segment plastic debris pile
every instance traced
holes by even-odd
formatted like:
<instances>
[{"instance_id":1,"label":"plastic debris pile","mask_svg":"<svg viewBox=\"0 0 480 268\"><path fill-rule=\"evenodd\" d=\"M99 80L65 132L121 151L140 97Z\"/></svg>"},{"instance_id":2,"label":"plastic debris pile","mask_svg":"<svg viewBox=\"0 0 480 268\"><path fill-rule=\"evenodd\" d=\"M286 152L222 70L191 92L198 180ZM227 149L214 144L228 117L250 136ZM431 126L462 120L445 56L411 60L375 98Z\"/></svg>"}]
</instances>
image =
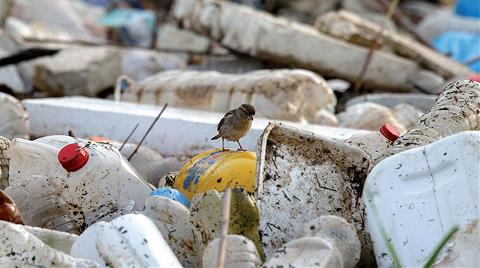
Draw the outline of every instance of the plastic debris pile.
<instances>
[{"instance_id":1,"label":"plastic debris pile","mask_svg":"<svg viewBox=\"0 0 480 268\"><path fill-rule=\"evenodd\" d=\"M0 2L0 235L0 267L271 267L480 267L479 215L480 211L480 83L478 50L480 11L477 0L440 1L310 0L286 1L278 0L115 0L10 0Z\"/></svg>"}]
</instances>

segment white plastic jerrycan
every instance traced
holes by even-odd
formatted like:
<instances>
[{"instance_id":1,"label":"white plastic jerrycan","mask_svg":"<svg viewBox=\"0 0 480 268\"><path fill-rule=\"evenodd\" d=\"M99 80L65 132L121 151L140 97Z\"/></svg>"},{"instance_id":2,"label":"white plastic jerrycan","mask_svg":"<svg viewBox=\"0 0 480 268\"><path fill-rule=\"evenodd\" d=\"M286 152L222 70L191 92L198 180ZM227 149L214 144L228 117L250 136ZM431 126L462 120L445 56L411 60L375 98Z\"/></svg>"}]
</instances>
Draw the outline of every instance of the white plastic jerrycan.
<instances>
[{"instance_id":1,"label":"white plastic jerrycan","mask_svg":"<svg viewBox=\"0 0 480 268\"><path fill-rule=\"evenodd\" d=\"M368 228L374 243L374 250L379 267L393 267L393 262L386 241L390 241L394 248L403 267L421 267L426 261L436 246L450 229L456 225L463 227L480 216L479 184L480 178L480 132L461 132L425 146L405 151L381 161L371 172L366 181L363 194L363 199L366 207Z\"/></svg>"},{"instance_id":2,"label":"white plastic jerrycan","mask_svg":"<svg viewBox=\"0 0 480 268\"><path fill-rule=\"evenodd\" d=\"M5 190L16 203L22 214L25 224L40 227L75 233L80 233L88 226L100 220L109 220L133 210L143 210L144 202L152 189L112 145L76 139L66 136L49 136L32 141L14 138L7 152L10 158L10 168L9 187Z\"/></svg>"},{"instance_id":3,"label":"white plastic jerrycan","mask_svg":"<svg viewBox=\"0 0 480 268\"><path fill-rule=\"evenodd\" d=\"M182 267L174 254L152 221L147 217L141 214L128 214L115 219L109 223L103 222L99 222L93 225L86 230L73 245L71 251L71 256L78 258L88 259L107 267L130 267L145 268L149 267L168 268L178 268Z\"/></svg>"}]
</instances>

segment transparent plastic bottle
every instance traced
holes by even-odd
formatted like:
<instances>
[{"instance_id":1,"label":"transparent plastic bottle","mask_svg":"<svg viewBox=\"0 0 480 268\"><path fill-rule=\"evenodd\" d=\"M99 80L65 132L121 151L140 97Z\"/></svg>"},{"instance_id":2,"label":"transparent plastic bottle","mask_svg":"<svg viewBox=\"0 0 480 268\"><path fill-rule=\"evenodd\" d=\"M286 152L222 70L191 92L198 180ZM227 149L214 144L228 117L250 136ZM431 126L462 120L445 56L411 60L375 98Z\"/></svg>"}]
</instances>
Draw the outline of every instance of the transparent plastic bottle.
<instances>
[{"instance_id":1,"label":"transparent plastic bottle","mask_svg":"<svg viewBox=\"0 0 480 268\"><path fill-rule=\"evenodd\" d=\"M99 220L108 220L131 211L143 209L144 202L153 188L146 183L116 148L111 145L83 140L79 140L66 136L48 136L32 141L17 139L12 140L8 152L10 159L10 167L9 186L5 191L16 203L22 214L25 224L40 227L76 233L82 232L85 228Z\"/></svg>"}]
</instances>

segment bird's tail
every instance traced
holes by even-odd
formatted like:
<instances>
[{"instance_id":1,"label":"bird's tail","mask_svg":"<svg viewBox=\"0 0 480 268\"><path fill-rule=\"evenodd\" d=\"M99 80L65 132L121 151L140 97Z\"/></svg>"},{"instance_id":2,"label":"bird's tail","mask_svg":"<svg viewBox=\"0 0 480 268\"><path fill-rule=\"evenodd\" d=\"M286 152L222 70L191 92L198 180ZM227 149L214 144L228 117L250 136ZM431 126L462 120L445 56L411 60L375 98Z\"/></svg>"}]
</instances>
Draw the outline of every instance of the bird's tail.
<instances>
[{"instance_id":1,"label":"bird's tail","mask_svg":"<svg viewBox=\"0 0 480 268\"><path fill-rule=\"evenodd\" d=\"M211 139L211 140L215 140L220 138L221 136L220 132L219 134L218 134L212 138Z\"/></svg>"}]
</instances>

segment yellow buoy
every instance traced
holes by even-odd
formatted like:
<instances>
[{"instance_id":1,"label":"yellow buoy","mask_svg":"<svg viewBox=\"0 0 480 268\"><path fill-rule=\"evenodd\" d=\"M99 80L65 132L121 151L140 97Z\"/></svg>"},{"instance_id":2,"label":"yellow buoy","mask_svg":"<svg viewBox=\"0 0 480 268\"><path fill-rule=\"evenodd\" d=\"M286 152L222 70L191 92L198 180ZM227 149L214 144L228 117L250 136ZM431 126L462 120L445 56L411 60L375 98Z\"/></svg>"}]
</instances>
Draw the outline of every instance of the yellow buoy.
<instances>
[{"instance_id":1,"label":"yellow buoy","mask_svg":"<svg viewBox=\"0 0 480 268\"><path fill-rule=\"evenodd\" d=\"M174 187L186 196L190 200L195 194L204 192L211 190L224 191L227 187L234 188L239 187L244 189L248 192L254 192L256 168L256 155L254 152L238 151L223 151L219 149L213 149L197 155L190 160L180 171L174 183Z\"/></svg>"}]
</instances>

